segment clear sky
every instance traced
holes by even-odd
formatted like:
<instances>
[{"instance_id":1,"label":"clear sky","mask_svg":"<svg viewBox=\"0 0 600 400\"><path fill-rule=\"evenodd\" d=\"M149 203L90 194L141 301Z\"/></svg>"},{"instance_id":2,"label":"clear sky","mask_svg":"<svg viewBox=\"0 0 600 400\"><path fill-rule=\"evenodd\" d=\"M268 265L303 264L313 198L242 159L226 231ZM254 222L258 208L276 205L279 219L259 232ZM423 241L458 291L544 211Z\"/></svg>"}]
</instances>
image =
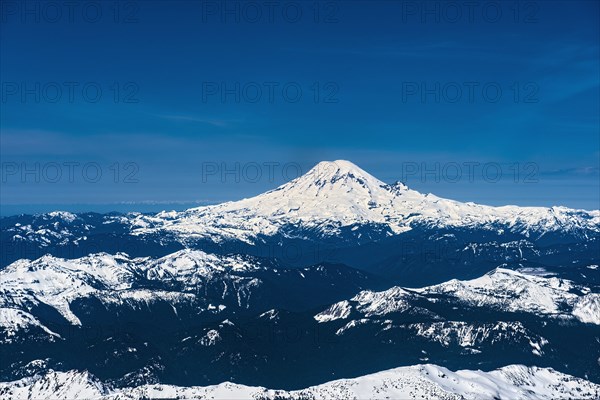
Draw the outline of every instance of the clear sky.
<instances>
[{"instance_id":1,"label":"clear sky","mask_svg":"<svg viewBox=\"0 0 600 400\"><path fill-rule=\"evenodd\" d=\"M386 182L401 180L417 190L451 198L488 204L559 205L590 209L600 209L600 58L599 1L476 2L406 1L273 1L234 1L84 1L73 7L70 2L2 1L0 13L0 72L1 76L0 145L2 172L0 199L2 215L53 208L109 210L177 208L253 196L298 175L320 160L349 159Z\"/></svg>"}]
</instances>

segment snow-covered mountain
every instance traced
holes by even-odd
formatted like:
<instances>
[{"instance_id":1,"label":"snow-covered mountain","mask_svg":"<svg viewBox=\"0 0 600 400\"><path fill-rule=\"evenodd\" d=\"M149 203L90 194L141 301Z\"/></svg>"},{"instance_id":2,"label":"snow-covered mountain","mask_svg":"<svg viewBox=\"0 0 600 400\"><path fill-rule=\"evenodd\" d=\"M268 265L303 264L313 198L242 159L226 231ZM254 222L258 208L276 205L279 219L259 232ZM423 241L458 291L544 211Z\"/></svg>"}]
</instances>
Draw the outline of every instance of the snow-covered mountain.
<instances>
[{"instance_id":1,"label":"snow-covered mountain","mask_svg":"<svg viewBox=\"0 0 600 400\"><path fill-rule=\"evenodd\" d=\"M591 293L589 288L564 279L532 275L504 268L497 268L481 277L467 281L453 280L437 285L414 289L395 287L381 292L365 291L361 292L349 300L338 302L314 317L318 322L326 322L348 318L353 311L366 318L374 316L380 317L393 313L403 313L433 317L436 315L424 307L428 304L434 304L446 299L478 308L485 308L505 312L522 312L566 319L576 319L584 323L600 325L600 305L598 293Z\"/></svg>"},{"instance_id":2,"label":"snow-covered mountain","mask_svg":"<svg viewBox=\"0 0 600 400\"><path fill-rule=\"evenodd\" d=\"M314 320L343 343L369 343L371 353L377 348L376 343L402 354L402 358L416 357L418 361L439 363L440 358L447 364L471 368L473 364L464 364L471 359L475 365L483 365L500 361L528 363L537 359L561 368L567 365L585 368L568 372L591 378L597 369L600 352L597 346L600 318L597 288L592 288L550 275L539 270L515 271L500 267L476 279L461 281L455 279L441 284L419 288L393 287L383 291L365 290L348 299L333 304L313 316ZM585 352L575 351L579 358L567 361L576 348L588 348ZM378 357L385 357L384 349ZM423 354L414 354L419 348Z\"/></svg>"},{"instance_id":3,"label":"snow-covered mountain","mask_svg":"<svg viewBox=\"0 0 600 400\"><path fill-rule=\"evenodd\" d=\"M590 293L590 289L567 280L553 277L545 277L527 274L503 268L499 268L477 279L466 281L452 280L442 284L415 290L424 294L443 294L452 296L463 302L477 306L485 306L513 312L518 311L530 313L537 315L546 315L562 317L569 315L573 316L583 322L600 325L600 308L598 302L598 294Z\"/></svg>"},{"instance_id":4,"label":"snow-covered mountain","mask_svg":"<svg viewBox=\"0 0 600 400\"><path fill-rule=\"evenodd\" d=\"M128 300L142 303L163 299L167 299L175 303L194 296L196 285L211 279L216 274L259 269L260 264L238 256L228 257L219 257L199 251L185 250L159 259L143 258L129 259L126 254L111 255L103 253L95 254L79 259L69 260L48 256L33 261L27 260L19 260L0 272L0 279L2 283L0 290L0 300L3 311L14 307L25 311L41 303L55 308L66 320L75 325L82 324L70 308L70 303L75 299L95 296L109 302L119 302L124 303ZM150 290L139 283L157 281L161 285ZM172 285L182 285L177 290ZM168 291L163 290L170 287L174 290Z\"/></svg>"},{"instance_id":5,"label":"snow-covered mountain","mask_svg":"<svg viewBox=\"0 0 600 400\"><path fill-rule=\"evenodd\" d=\"M400 183L390 185L379 180L349 161L338 160L331 162L320 162L304 175L273 190L252 198L210 206L195 208L182 212L164 212L151 216L139 215L129 220L133 234L144 235L163 231L173 233L182 238L212 238L217 241L230 239L254 242L258 235L272 236L279 233L292 237L302 237L306 231L314 232L324 237L339 235L343 228L357 229L361 226L370 225L379 226L388 235L400 234L418 226L480 228L498 231L504 230L528 236L537 237L556 231L581 237L600 232L600 211L575 210L562 207L520 207L514 206L494 207L443 199L431 194L422 194Z\"/></svg>"},{"instance_id":6,"label":"snow-covered mountain","mask_svg":"<svg viewBox=\"0 0 600 400\"><path fill-rule=\"evenodd\" d=\"M225 400L242 399L268 400L337 399L355 400L372 399L445 399L449 400L484 399L494 400L531 399L541 400L574 399L596 399L600 394L600 385L547 368L529 367L521 365L511 365L489 372L477 370L463 370L453 371L436 365L424 364L393 369L351 379L341 379L300 390L288 391L247 386L226 382L215 386L199 387L181 387L159 384L141 386L133 388L114 389L103 384L87 372L57 372L51 371L46 374L0 384L0 396L6 400L62 398L72 400L127 400L176 398Z\"/></svg>"},{"instance_id":7,"label":"snow-covered mountain","mask_svg":"<svg viewBox=\"0 0 600 400\"><path fill-rule=\"evenodd\" d=\"M227 256L210 254L197 250L183 250L160 258L144 257L132 258L122 253L115 255L100 253L76 259L63 259L48 255L35 260L19 260L0 271L0 342L13 339L18 332L26 332L32 337L34 332L50 341L61 337L41 323L36 314L48 317L48 306L68 323L77 326L82 324L73 307L74 302L91 299L99 300L105 308L117 311L146 309L154 304L163 303L171 306L175 316L181 306L195 315L221 313L225 311L246 310L255 312L275 307L314 307L327 298L335 298L343 292L349 294L365 287L372 279L364 273L340 265L319 265L298 269L281 268L275 261L248 256L236 255ZM314 291L315 295L305 298L306 291Z\"/></svg>"}]
</instances>

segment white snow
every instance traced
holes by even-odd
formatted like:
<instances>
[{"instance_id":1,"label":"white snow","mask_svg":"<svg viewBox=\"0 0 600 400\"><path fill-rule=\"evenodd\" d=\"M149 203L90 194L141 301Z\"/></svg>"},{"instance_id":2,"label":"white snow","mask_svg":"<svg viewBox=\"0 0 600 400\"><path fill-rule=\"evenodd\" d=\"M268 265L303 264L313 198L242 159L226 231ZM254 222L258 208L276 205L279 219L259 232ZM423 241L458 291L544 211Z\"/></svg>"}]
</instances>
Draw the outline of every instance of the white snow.
<instances>
[{"instance_id":1,"label":"white snow","mask_svg":"<svg viewBox=\"0 0 600 400\"><path fill-rule=\"evenodd\" d=\"M580 298L575 304L572 313L574 316L582 322L600 325L600 294L596 293L590 293Z\"/></svg>"},{"instance_id":2,"label":"white snow","mask_svg":"<svg viewBox=\"0 0 600 400\"><path fill-rule=\"evenodd\" d=\"M507 399L555 400L562 399L597 399L600 395L600 385L558 372L550 368L527 367L522 365L511 365L489 372L477 370L465 370L453 371L440 366L425 364L397 368L351 379L341 379L295 391L287 391L248 386L226 382L218 385L203 387L181 387L159 384L145 385L135 388L111 389L103 385L87 372L50 372L46 375L27 378L12 382L0 383L0 396L5 400L39 399L102 400L137 400L141 398L158 399L173 398L227 400L260 398L265 399L283 398L296 399L304 398L357 400L372 399Z\"/></svg>"},{"instance_id":3,"label":"white snow","mask_svg":"<svg viewBox=\"0 0 600 400\"><path fill-rule=\"evenodd\" d=\"M342 301L332 305L332 306L320 313L314 316L314 319L320 322L328 322L333 321L339 319L346 319L350 314L352 307L349 301Z\"/></svg>"},{"instance_id":4,"label":"white snow","mask_svg":"<svg viewBox=\"0 0 600 400\"><path fill-rule=\"evenodd\" d=\"M375 315L385 315L394 312L403 312L408 310L411 306L410 299L415 297L404 289L399 287L394 287L382 292L362 291L350 300L357 302L357 309L368 317Z\"/></svg>"},{"instance_id":5,"label":"white snow","mask_svg":"<svg viewBox=\"0 0 600 400\"><path fill-rule=\"evenodd\" d=\"M204 346L212 346L221 341L222 339L218 331L213 329L214 330L210 330L200 339L200 343Z\"/></svg>"},{"instance_id":6,"label":"white snow","mask_svg":"<svg viewBox=\"0 0 600 400\"><path fill-rule=\"evenodd\" d=\"M56 218L61 219L67 222L72 222L76 220L77 216L74 214L69 212L63 211L55 211L47 214L47 216L51 217L52 218Z\"/></svg>"},{"instance_id":7,"label":"white snow","mask_svg":"<svg viewBox=\"0 0 600 400\"><path fill-rule=\"evenodd\" d=\"M39 328L47 334L49 340L53 340L61 336L53 332L45 326L36 318L32 315L22 310L11 308L0 308L0 331L3 331L5 338L4 340L0 339L0 343L4 342L8 343L16 334L24 330L34 327Z\"/></svg>"},{"instance_id":8,"label":"white snow","mask_svg":"<svg viewBox=\"0 0 600 400\"><path fill-rule=\"evenodd\" d=\"M534 337L520 322L512 322L500 321L492 323L471 323L460 321L443 321L445 322L422 323L409 324L408 328L412 330L417 335L439 343L447 347L453 344L463 347L468 347L472 348L477 347L485 341L495 342L504 339L510 339L516 336L529 340L532 349L536 351L541 355L542 347L549 342L546 339Z\"/></svg>"},{"instance_id":9,"label":"white snow","mask_svg":"<svg viewBox=\"0 0 600 400\"><path fill-rule=\"evenodd\" d=\"M108 390L98 381L87 372L67 371L69 372L58 372L51 370L42 376L37 375L33 377L7 383L0 383L0 398L7 400L40 399L67 399L71 400L88 399L98 399L103 395L108 394Z\"/></svg>"}]
</instances>

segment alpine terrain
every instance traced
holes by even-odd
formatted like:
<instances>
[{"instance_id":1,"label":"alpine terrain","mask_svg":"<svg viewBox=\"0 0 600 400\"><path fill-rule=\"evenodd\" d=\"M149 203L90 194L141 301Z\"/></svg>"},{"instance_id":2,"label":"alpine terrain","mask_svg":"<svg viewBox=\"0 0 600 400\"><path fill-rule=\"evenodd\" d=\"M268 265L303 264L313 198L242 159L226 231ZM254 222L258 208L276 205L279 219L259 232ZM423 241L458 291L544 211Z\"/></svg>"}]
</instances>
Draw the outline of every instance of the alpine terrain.
<instances>
[{"instance_id":1,"label":"alpine terrain","mask_svg":"<svg viewBox=\"0 0 600 400\"><path fill-rule=\"evenodd\" d=\"M384 183L348 161L320 162L304 175L257 197L176 212L108 214L56 212L0 218L2 253L0 273L0 399L245 399L382 399L386 398L493 399L597 399L600 395L600 212L558 207L495 207L455 201L413 191L402 183Z\"/></svg>"}]
</instances>

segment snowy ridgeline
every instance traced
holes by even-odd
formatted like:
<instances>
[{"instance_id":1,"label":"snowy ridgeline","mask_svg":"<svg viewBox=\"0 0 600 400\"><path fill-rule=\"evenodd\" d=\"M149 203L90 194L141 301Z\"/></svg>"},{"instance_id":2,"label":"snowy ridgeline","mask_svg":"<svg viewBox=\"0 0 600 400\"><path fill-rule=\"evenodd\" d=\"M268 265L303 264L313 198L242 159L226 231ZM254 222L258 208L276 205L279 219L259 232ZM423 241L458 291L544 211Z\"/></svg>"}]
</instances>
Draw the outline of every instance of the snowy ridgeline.
<instances>
[{"instance_id":1,"label":"snowy ridgeline","mask_svg":"<svg viewBox=\"0 0 600 400\"><path fill-rule=\"evenodd\" d=\"M115 389L106 386L86 372L49 372L45 375L0 384L0 397L5 400L39 399L102 400L177 399L212 399L216 400L253 399L259 400L276 399L342 399L346 400L379 399L526 399L597 399L600 395L600 385L564 374L549 368L527 367L520 365L512 365L490 372L463 370L454 372L442 367L428 364L393 369L353 379L342 379L296 391L272 390L260 387L252 387L225 382L216 386L198 387L180 387L160 384L139 386L135 388Z\"/></svg>"},{"instance_id":2,"label":"snowy ridgeline","mask_svg":"<svg viewBox=\"0 0 600 400\"><path fill-rule=\"evenodd\" d=\"M413 305L419 300L435 301L434 295L444 295L469 305L507 312L522 312L566 319L575 319L585 323L600 325L600 293L594 293L588 288L565 279L537 276L503 268L498 268L477 279L462 281L454 279L438 285L415 289L396 287L380 292L362 291L351 299L338 302L314 317L320 323L349 318L353 310L363 317L382 316L393 313L420 313L431 318L436 316L431 312Z\"/></svg>"},{"instance_id":3,"label":"snowy ridgeline","mask_svg":"<svg viewBox=\"0 0 600 400\"><path fill-rule=\"evenodd\" d=\"M28 325L39 324L36 319L28 314L31 307L41 303L52 307L67 320L74 325L80 325L80 321L70 308L70 303L74 300L98 295L104 302L121 302L125 301L142 303L160 300L176 303L188 300L194 297L192 293L196 287L201 287L210 279L223 279L223 275L259 270L263 267L260 262L249 257L239 256L216 256L201 251L183 250L156 260L148 257L130 259L126 254L110 255L105 253L93 254L82 258L70 260L47 256L34 260L19 260L0 271L0 279L3 283L0 289L0 327L9 331L15 331ZM160 290L157 284L162 284L166 290ZM252 285L253 281L249 279L247 285ZM150 287L144 289L143 283Z\"/></svg>"}]
</instances>

